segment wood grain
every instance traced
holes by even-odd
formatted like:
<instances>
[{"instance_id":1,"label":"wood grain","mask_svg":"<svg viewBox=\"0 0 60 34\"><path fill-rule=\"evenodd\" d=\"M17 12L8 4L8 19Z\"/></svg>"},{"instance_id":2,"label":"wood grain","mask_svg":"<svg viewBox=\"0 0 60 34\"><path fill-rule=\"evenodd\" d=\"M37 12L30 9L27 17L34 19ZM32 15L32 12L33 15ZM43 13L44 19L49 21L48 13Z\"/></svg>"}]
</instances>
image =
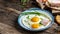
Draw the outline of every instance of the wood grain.
<instances>
[{"instance_id":1,"label":"wood grain","mask_svg":"<svg viewBox=\"0 0 60 34\"><path fill-rule=\"evenodd\" d=\"M3 0L2 0L0 4L0 34L60 34L60 33L55 30L56 26L57 27L59 26L55 23L49 28L48 29L41 32L40 31L38 32L33 32L27 31L21 27L19 25L17 21L18 19L19 14L23 11L21 10L25 10L23 9L19 6L19 3L18 5L14 3L5 3L5 0L3 3ZM26 9L28 9L27 7ZM18 7L18 8L17 9L17 7Z\"/></svg>"}]
</instances>

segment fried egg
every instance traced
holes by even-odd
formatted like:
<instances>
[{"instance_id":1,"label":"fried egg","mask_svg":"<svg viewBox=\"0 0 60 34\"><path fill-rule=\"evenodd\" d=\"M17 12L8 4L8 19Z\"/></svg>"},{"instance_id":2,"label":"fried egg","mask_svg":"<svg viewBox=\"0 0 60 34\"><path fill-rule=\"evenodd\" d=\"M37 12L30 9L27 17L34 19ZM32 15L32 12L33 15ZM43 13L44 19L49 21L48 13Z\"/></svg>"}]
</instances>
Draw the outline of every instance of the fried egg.
<instances>
[{"instance_id":1,"label":"fried egg","mask_svg":"<svg viewBox=\"0 0 60 34\"><path fill-rule=\"evenodd\" d=\"M29 28L36 29L44 28L45 27L44 24L45 26L44 22L46 22L46 24L49 20L49 19L43 16L40 16L33 14L29 15L26 15L22 16L22 23ZM44 21L41 26L40 22L43 21ZM47 19L46 21L44 20Z\"/></svg>"}]
</instances>

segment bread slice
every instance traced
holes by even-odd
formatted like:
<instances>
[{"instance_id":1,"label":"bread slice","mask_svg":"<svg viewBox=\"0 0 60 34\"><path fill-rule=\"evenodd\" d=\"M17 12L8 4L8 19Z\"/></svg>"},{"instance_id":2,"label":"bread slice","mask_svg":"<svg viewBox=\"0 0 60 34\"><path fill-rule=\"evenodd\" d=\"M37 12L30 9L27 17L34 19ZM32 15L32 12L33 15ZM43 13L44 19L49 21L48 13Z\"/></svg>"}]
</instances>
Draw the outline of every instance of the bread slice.
<instances>
[{"instance_id":1,"label":"bread slice","mask_svg":"<svg viewBox=\"0 0 60 34\"><path fill-rule=\"evenodd\" d=\"M60 24L60 15L57 15L56 18L57 23Z\"/></svg>"},{"instance_id":2,"label":"bread slice","mask_svg":"<svg viewBox=\"0 0 60 34\"><path fill-rule=\"evenodd\" d=\"M48 1L51 5L53 7L60 7L60 0L48 0Z\"/></svg>"},{"instance_id":3,"label":"bread slice","mask_svg":"<svg viewBox=\"0 0 60 34\"><path fill-rule=\"evenodd\" d=\"M46 3L47 6L53 9L57 9L60 10L60 0L48 0Z\"/></svg>"}]
</instances>

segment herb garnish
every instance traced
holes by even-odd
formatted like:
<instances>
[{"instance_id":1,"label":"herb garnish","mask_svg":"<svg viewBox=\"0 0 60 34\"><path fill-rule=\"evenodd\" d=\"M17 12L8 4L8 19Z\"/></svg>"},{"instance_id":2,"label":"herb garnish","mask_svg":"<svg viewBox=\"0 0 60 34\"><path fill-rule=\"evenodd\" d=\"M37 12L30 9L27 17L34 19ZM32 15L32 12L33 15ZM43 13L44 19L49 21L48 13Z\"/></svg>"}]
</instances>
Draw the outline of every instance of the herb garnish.
<instances>
[{"instance_id":1,"label":"herb garnish","mask_svg":"<svg viewBox=\"0 0 60 34\"><path fill-rule=\"evenodd\" d=\"M28 19L30 19L28 15L27 18Z\"/></svg>"}]
</instances>

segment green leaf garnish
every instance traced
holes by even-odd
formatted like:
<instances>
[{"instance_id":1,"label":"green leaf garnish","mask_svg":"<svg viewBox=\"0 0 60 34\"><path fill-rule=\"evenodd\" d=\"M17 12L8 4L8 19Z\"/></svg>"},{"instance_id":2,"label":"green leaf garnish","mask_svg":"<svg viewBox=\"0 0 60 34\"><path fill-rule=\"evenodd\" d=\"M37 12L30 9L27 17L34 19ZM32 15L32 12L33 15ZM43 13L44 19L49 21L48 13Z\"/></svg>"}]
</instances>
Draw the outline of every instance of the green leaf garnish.
<instances>
[{"instance_id":1,"label":"green leaf garnish","mask_svg":"<svg viewBox=\"0 0 60 34\"><path fill-rule=\"evenodd\" d=\"M29 21L23 20L27 23L28 23L29 26L31 24L27 22Z\"/></svg>"},{"instance_id":2,"label":"green leaf garnish","mask_svg":"<svg viewBox=\"0 0 60 34\"><path fill-rule=\"evenodd\" d=\"M39 23L40 25L44 25L40 22Z\"/></svg>"},{"instance_id":3,"label":"green leaf garnish","mask_svg":"<svg viewBox=\"0 0 60 34\"><path fill-rule=\"evenodd\" d=\"M30 25L30 23L27 24Z\"/></svg>"},{"instance_id":4,"label":"green leaf garnish","mask_svg":"<svg viewBox=\"0 0 60 34\"><path fill-rule=\"evenodd\" d=\"M39 12L25 12L20 14L24 15L33 14L41 15L40 14Z\"/></svg>"},{"instance_id":5,"label":"green leaf garnish","mask_svg":"<svg viewBox=\"0 0 60 34\"><path fill-rule=\"evenodd\" d=\"M30 19L28 15L27 18L28 19Z\"/></svg>"}]
</instances>

